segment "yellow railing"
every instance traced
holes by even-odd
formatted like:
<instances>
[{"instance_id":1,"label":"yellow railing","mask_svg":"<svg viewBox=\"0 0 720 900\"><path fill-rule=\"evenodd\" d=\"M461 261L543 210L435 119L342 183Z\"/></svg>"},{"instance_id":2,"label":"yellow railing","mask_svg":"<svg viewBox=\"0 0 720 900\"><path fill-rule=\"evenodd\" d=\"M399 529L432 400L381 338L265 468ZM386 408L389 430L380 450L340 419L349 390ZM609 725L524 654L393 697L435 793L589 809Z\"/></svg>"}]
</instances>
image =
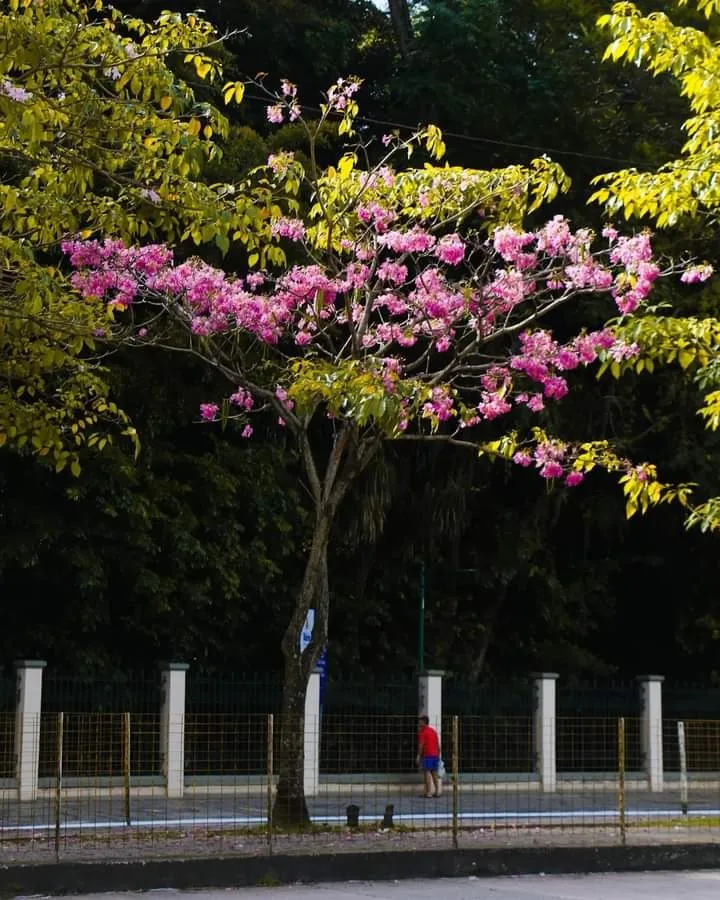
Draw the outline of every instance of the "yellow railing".
<instances>
[{"instance_id":1,"label":"yellow railing","mask_svg":"<svg viewBox=\"0 0 720 900\"><path fill-rule=\"evenodd\" d=\"M441 796L426 800L415 761L415 718L404 716L323 716L316 731L306 729L293 743L295 764L286 770L289 737L279 715L190 715L165 723L160 715L53 713L30 718L0 713L0 859L86 858L98 853L117 857L196 852L259 852L329 848L385 849L391 836L409 846L483 846L569 842L610 843L678 839L678 834L720 841L720 720L663 721L660 739L665 761L662 783L653 791L645 768L647 739L639 719L557 718L548 736L536 735L531 717L444 716L440 735L446 773Z\"/></svg>"}]
</instances>

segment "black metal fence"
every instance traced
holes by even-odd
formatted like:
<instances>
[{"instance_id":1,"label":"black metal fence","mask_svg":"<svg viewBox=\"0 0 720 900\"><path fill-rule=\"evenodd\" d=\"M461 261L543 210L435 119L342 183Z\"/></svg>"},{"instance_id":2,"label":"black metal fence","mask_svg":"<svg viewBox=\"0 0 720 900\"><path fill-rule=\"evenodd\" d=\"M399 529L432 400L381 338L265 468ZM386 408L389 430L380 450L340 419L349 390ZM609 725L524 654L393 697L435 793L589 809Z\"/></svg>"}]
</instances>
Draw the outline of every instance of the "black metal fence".
<instances>
[{"instance_id":1,"label":"black metal fence","mask_svg":"<svg viewBox=\"0 0 720 900\"><path fill-rule=\"evenodd\" d=\"M157 746L166 738L162 726L140 713L45 713L31 726L54 736L40 750L40 770L51 774L21 797L15 789L0 789L0 859L23 863L106 858L116 860L226 854L366 851L398 849L397 839L420 852L443 846L482 848L580 843L589 846L622 843L718 841L717 779L695 778L718 764L720 721L688 720L685 731L689 781L685 791L672 779L662 794L651 793L647 778L633 778L626 764L639 739L639 726L627 719L568 718L560 720L566 757L604 770L602 778L562 778L549 785L532 775L533 717L444 716L442 726L446 778L424 785L413 760L415 716L367 716L360 729L329 713L309 740L334 741L338 751L331 759L331 770L305 783L308 819L297 821L297 806L277 790L281 715L195 713L192 729L185 728L185 764L176 779L142 779L139 760L150 755L143 744ZM14 730L16 715L0 713L0 733ZM372 773L382 759L391 769L381 778ZM610 744L616 746L614 769L607 753Z\"/></svg>"},{"instance_id":2,"label":"black metal fence","mask_svg":"<svg viewBox=\"0 0 720 900\"><path fill-rule=\"evenodd\" d=\"M681 683L669 681L663 685L663 715L670 719L701 719L705 720L720 719L720 686L712 686L689 683Z\"/></svg>"},{"instance_id":3,"label":"black metal fence","mask_svg":"<svg viewBox=\"0 0 720 900\"><path fill-rule=\"evenodd\" d=\"M502 716L515 717L531 716L533 707L531 679L525 678L509 682L489 681L476 682L454 677L444 678L443 689L443 711L451 715Z\"/></svg>"},{"instance_id":4,"label":"black metal fence","mask_svg":"<svg viewBox=\"0 0 720 900\"><path fill-rule=\"evenodd\" d=\"M418 703L417 678L411 674L379 675L374 680L329 680L323 691L320 767L327 774L386 773L406 771L413 753ZM197 772L230 771L249 773L264 766L262 743L253 725L257 716L281 711L282 678L278 672L199 675L188 673L186 689L186 758L190 769ZM111 734L98 736L98 746L118 746L121 713L129 713L144 726L132 732L130 750L135 775L158 775L160 771L159 743L153 736L159 733L162 698L160 672L130 673L101 677L66 675L46 670L43 679L43 714L65 712L68 743L81 742L84 716L106 714ZM460 677L446 676L443 680L443 714L474 717L482 733L460 732L461 756L466 772L524 773L534 769L532 729L533 680L470 682ZM564 773L617 771L617 736L609 723L620 717L627 718L627 770L639 771L643 764L640 734L640 694L638 681L560 682L557 693L557 768ZM699 723L720 720L720 687L668 683L663 686L663 745L666 772L680 769L676 721L696 722L692 746L711 770L720 769L720 735ZM12 778L12 720L8 718L0 737L0 778ZM16 700L16 678L6 675L0 679L0 712L13 713ZM43 715L40 759L51 759L55 736L52 715ZM581 731L573 723L581 717L585 724ZM41 778L52 774L41 768Z\"/></svg>"},{"instance_id":5,"label":"black metal fence","mask_svg":"<svg viewBox=\"0 0 720 900\"><path fill-rule=\"evenodd\" d=\"M7 676L0 673L0 713L12 712L15 710L16 698L16 679L11 676Z\"/></svg>"},{"instance_id":6,"label":"black metal fence","mask_svg":"<svg viewBox=\"0 0 720 900\"><path fill-rule=\"evenodd\" d=\"M282 679L280 674L272 672L250 673L236 673L209 675L188 675L186 689L186 711L188 715L227 714L231 713L258 714L276 713L280 711L282 694Z\"/></svg>"},{"instance_id":7,"label":"black metal fence","mask_svg":"<svg viewBox=\"0 0 720 900\"><path fill-rule=\"evenodd\" d=\"M59 674L46 669L43 676L42 695L43 712L104 713L153 713L159 711L161 703L161 689L159 672L138 672L105 676L83 676Z\"/></svg>"}]
</instances>

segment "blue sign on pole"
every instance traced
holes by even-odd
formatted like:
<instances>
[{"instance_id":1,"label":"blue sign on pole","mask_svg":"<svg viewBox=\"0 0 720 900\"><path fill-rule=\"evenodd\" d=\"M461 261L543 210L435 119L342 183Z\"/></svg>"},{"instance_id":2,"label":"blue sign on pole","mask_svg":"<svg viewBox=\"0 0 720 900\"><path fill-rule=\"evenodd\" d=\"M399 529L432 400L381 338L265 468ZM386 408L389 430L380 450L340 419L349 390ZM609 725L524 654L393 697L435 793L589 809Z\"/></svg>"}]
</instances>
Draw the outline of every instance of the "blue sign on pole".
<instances>
[{"instance_id":1,"label":"blue sign on pole","mask_svg":"<svg viewBox=\"0 0 720 900\"><path fill-rule=\"evenodd\" d=\"M317 661L316 666L320 673L320 704L322 708L324 701L326 684L327 680L327 646L325 646L322 651Z\"/></svg>"},{"instance_id":2,"label":"blue sign on pole","mask_svg":"<svg viewBox=\"0 0 720 900\"><path fill-rule=\"evenodd\" d=\"M300 636L300 652L303 653L307 648L311 642L315 619L315 611L312 607L308 612ZM325 646L322 651L316 663L316 667L320 673L320 706L323 704L327 679L327 646Z\"/></svg>"},{"instance_id":3,"label":"blue sign on pole","mask_svg":"<svg viewBox=\"0 0 720 900\"><path fill-rule=\"evenodd\" d=\"M315 615L315 611L312 607L308 611L300 636L300 652L302 654L310 643L314 627Z\"/></svg>"}]
</instances>

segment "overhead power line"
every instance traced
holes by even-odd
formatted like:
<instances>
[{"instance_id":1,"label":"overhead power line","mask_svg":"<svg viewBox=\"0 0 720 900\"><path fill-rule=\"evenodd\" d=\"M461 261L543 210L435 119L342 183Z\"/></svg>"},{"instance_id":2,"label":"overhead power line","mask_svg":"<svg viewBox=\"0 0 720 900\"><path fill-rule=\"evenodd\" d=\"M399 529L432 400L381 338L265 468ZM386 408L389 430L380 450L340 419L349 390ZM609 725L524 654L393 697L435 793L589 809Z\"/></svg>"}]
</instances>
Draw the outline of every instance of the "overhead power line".
<instances>
[{"instance_id":1,"label":"overhead power line","mask_svg":"<svg viewBox=\"0 0 720 900\"><path fill-rule=\"evenodd\" d=\"M445 130L441 128L444 137L467 142L488 144L509 149L526 150L550 156L567 156L595 161L600 161L628 167L647 167L649 163L632 159L563 149L465 134ZM417 131L420 126L362 115L358 115L356 121L362 123L411 132ZM707 168L679 165L674 170L702 173L720 174L720 168ZM246 93L245 99L271 105L268 98ZM300 108L305 112L321 114L321 108L300 104Z\"/></svg>"}]
</instances>

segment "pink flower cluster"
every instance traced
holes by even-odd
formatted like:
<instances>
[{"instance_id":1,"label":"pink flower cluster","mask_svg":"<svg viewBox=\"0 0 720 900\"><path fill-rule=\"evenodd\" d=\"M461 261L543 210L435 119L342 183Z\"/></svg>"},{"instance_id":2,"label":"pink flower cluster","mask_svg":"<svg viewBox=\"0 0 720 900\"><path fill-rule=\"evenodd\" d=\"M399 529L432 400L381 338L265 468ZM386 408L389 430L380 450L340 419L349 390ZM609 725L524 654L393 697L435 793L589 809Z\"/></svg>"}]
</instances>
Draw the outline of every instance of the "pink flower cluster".
<instances>
[{"instance_id":1,"label":"pink flower cluster","mask_svg":"<svg viewBox=\"0 0 720 900\"><path fill-rule=\"evenodd\" d=\"M216 403L202 403L200 406L200 416L203 421L213 421L218 417L219 407Z\"/></svg>"},{"instance_id":2,"label":"pink flower cluster","mask_svg":"<svg viewBox=\"0 0 720 900\"><path fill-rule=\"evenodd\" d=\"M551 257L560 257L571 254L577 243L573 237L568 221L562 215L557 215L537 232L537 249Z\"/></svg>"},{"instance_id":3,"label":"pink flower cluster","mask_svg":"<svg viewBox=\"0 0 720 900\"><path fill-rule=\"evenodd\" d=\"M437 258L442 262L449 265L456 266L460 264L464 259L465 255L465 244L458 234L451 234L442 237L438 242L434 251Z\"/></svg>"},{"instance_id":4,"label":"pink flower cluster","mask_svg":"<svg viewBox=\"0 0 720 900\"><path fill-rule=\"evenodd\" d=\"M230 396L230 402L235 406L246 411L252 410L254 403L254 399L251 393L240 386L237 391Z\"/></svg>"},{"instance_id":5,"label":"pink flower cluster","mask_svg":"<svg viewBox=\"0 0 720 900\"><path fill-rule=\"evenodd\" d=\"M606 330L578 336L565 345L558 344L549 332L544 330L539 330L532 332L525 332L520 335L521 352L511 357L509 364L510 369L523 373L528 379L541 385L546 398L560 399L568 393L567 381L558 372L571 371L582 365L588 365L596 360L599 352L627 346L617 341L610 331Z\"/></svg>"},{"instance_id":6,"label":"pink flower cluster","mask_svg":"<svg viewBox=\"0 0 720 900\"><path fill-rule=\"evenodd\" d=\"M566 378L560 373L570 371L591 364L604 352L616 359L627 358L637 353L637 347L617 340L608 329L582 334L565 344L559 344L547 330L540 330L520 333L520 352L510 357L508 363L491 367L480 379L482 389L481 398L468 425L481 420L492 420L510 412L513 403L526 406L532 413L544 410L546 400L559 400L568 394L569 388ZM514 381L519 375L536 384L537 388L534 392L518 388Z\"/></svg>"},{"instance_id":7,"label":"pink flower cluster","mask_svg":"<svg viewBox=\"0 0 720 900\"><path fill-rule=\"evenodd\" d=\"M69 257L71 263L76 270L71 278L73 286L85 296L106 299L111 306L128 306L137 298L142 279L154 279L172 265L173 255L170 249L162 245L127 248L121 241L107 240L103 242L70 240L61 243L61 248Z\"/></svg>"},{"instance_id":8,"label":"pink flower cluster","mask_svg":"<svg viewBox=\"0 0 720 900\"><path fill-rule=\"evenodd\" d=\"M436 243L436 237L417 226L408 232L396 230L382 235L377 242L380 247L384 247L398 254L421 254L433 249Z\"/></svg>"},{"instance_id":9,"label":"pink flower cluster","mask_svg":"<svg viewBox=\"0 0 720 900\"><path fill-rule=\"evenodd\" d=\"M610 253L616 272L598 262L588 251L589 232L572 233L564 220L558 217L534 235L508 227L496 231L492 246L505 265L495 269L484 285L469 278L450 277L445 268L459 268L466 258L466 243L457 233L438 238L419 227L376 234L373 245L352 246L355 257L334 277L317 265L296 266L274 281L265 273L250 273L243 281L196 260L174 265L170 249L156 245L130 249L115 241L64 242L63 247L74 267L73 284L86 296L100 297L112 304L127 306L141 294L158 298L167 297L184 306L195 334L206 336L232 329L244 330L272 345L289 335L301 347L309 344L330 327L358 328L357 340L370 352L395 344L406 349L422 341L430 342L438 353L449 352L459 333L474 330L482 340L491 337L501 321L531 297L583 290L612 292L619 303L648 290L659 269L650 259L648 236L616 240ZM558 398L566 391L565 381L550 369L568 370L574 353L585 364L594 360L605 339L589 350L590 335L565 348L559 367L546 356L526 348L512 360L511 367L542 383L542 396ZM300 242L306 229L301 220L282 217L273 224L273 234ZM501 409L496 400L486 399L485 410L494 415ZM554 253L550 266L545 263L541 246ZM530 408L542 408L538 397L527 397ZM413 277L404 258L413 257Z\"/></svg>"},{"instance_id":10,"label":"pink flower cluster","mask_svg":"<svg viewBox=\"0 0 720 900\"><path fill-rule=\"evenodd\" d=\"M625 272L623 276L616 279L613 294L619 310L624 314L632 314L641 302L646 299L660 273L659 267L652 261L652 251L649 232L644 232L632 237L613 237L613 246L609 255L611 263L624 266Z\"/></svg>"},{"instance_id":11,"label":"pink flower cluster","mask_svg":"<svg viewBox=\"0 0 720 900\"><path fill-rule=\"evenodd\" d=\"M297 242L302 240L305 236L305 225L301 220L282 217L273 222L271 229L273 235L291 240Z\"/></svg>"},{"instance_id":12,"label":"pink flower cluster","mask_svg":"<svg viewBox=\"0 0 720 900\"><path fill-rule=\"evenodd\" d=\"M397 390L397 384L402 375L403 369L402 362L394 358L388 357L382 360L382 379L384 388L388 394L394 394Z\"/></svg>"},{"instance_id":13,"label":"pink flower cluster","mask_svg":"<svg viewBox=\"0 0 720 900\"><path fill-rule=\"evenodd\" d=\"M372 202L365 205L358 206L356 210L356 215L361 223L372 226L377 234L384 234L397 217L393 211L382 206L376 202Z\"/></svg>"},{"instance_id":14,"label":"pink flower cluster","mask_svg":"<svg viewBox=\"0 0 720 900\"><path fill-rule=\"evenodd\" d=\"M650 290L659 273L647 233L626 238L607 228L605 251L592 251L593 234L584 228L574 232L566 220L558 216L533 233L507 226L497 229L489 242L471 241L456 233L437 235L386 208L368 199L357 210L356 232L343 238L342 254L334 257L334 266L296 265L277 277L263 271L235 277L195 259L176 264L167 246L126 247L118 241L65 241L62 246L74 268L72 282L83 295L124 307L139 300L170 308L200 338L242 332L279 349L286 359L305 346L340 359L358 351L388 392L400 401L400 431L408 428L412 415L436 428L467 428L508 415L520 405L535 413L568 394L567 373L606 357L625 360L638 349L617 340L609 330L587 332L561 343L547 330L520 327L554 304L581 293L604 293L614 298L621 312L631 312ZM570 486L583 479L562 456L560 444L540 444L531 455L519 450L515 460L520 465L534 465L545 478L563 477ZM302 243L307 238L302 220L280 216L272 225L273 235ZM417 386L408 389L402 375L420 360L425 385L434 372L443 374L418 404ZM241 420L254 409L253 396L241 386L228 400ZM694 266L682 278L690 283L709 276L709 266ZM212 422L220 414L216 403L201 406L201 419ZM285 410L293 409L285 388L277 388L276 397ZM285 98L296 97L289 86Z\"/></svg>"},{"instance_id":15,"label":"pink flower cluster","mask_svg":"<svg viewBox=\"0 0 720 900\"><path fill-rule=\"evenodd\" d=\"M493 240L495 251L512 267L499 273L495 282L488 287L488 294L497 301L497 312L504 314L538 289L536 283L528 280L536 269L541 254L561 263L557 272L546 281L547 289L563 292L582 290L610 291L620 312L625 315L633 313L641 302L646 299L660 273L659 267L653 262L650 235L646 232L630 237L620 237L615 229L608 227L602 231L611 246L606 264L592 254L591 247L594 235L588 228L572 232L567 221L561 216L556 216L535 234L521 231L508 226L496 230Z\"/></svg>"},{"instance_id":16,"label":"pink flower cluster","mask_svg":"<svg viewBox=\"0 0 720 900\"><path fill-rule=\"evenodd\" d=\"M565 484L569 487L575 487L582 483L584 476L582 472L572 468L566 475L566 468L568 461L568 447L563 442L555 440L540 441L532 452L528 450L522 450L515 453L511 461L522 467L536 466L542 478L550 480L561 478L565 475Z\"/></svg>"},{"instance_id":17,"label":"pink flower cluster","mask_svg":"<svg viewBox=\"0 0 720 900\"><path fill-rule=\"evenodd\" d=\"M156 204L160 202L161 198L158 192L152 189L141 189L140 192L141 197L151 203Z\"/></svg>"},{"instance_id":18,"label":"pink flower cluster","mask_svg":"<svg viewBox=\"0 0 720 900\"><path fill-rule=\"evenodd\" d=\"M357 92L361 86L362 80L358 78L339 78L335 84L330 87L327 94L328 108L336 112L343 113L346 111L353 97Z\"/></svg>"},{"instance_id":19,"label":"pink flower cluster","mask_svg":"<svg viewBox=\"0 0 720 900\"><path fill-rule=\"evenodd\" d=\"M445 387L437 387L432 389L429 400L422 405L422 417L432 419L435 423L446 422L455 415L454 400L449 388Z\"/></svg>"},{"instance_id":20,"label":"pink flower cluster","mask_svg":"<svg viewBox=\"0 0 720 900\"><path fill-rule=\"evenodd\" d=\"M282 151L276 154L269 154L267 161L267 166L271 169L274 174L282 176L286 175L294 161L294 153L291 151Z\"/></svg>"},{"instance_id":21,"label":"pink flower cluster","mask_svg":"<svg viewBox=\"0 0 720 900\"><path fill-rule=\"evenodd\" d=\"M297 86L286 80L281 81L281 97L277 103L268 106L266 111L268 121L273 124L281 124L284 120L286 114L290 122L296 121L301 116L301 109L297 97Z\"/></svg>"},{"instance_id":22,"label":"pink flower cluster","mask_svg":"<svg viewBox=\"0 0 720 900\"><path fill-rule=\"evenodd\" d=\"M496 229L493 238L493 246L495 250L502 258L506 262L511 263L515 263L523 252L524 248L534 243L537 239L536 235L521 231L509 225Z\"/></svg>"},{"instance_id":23,"label":"pink flower cluster","mask_svg":"<svg viewBox=\"0 0 720 900\"><path fill-rule=\"evenodd\" d=\"M401 285L408 279L408 269L406 265L390 260L386 260L379 265L377 272L378 279L389 282L395 285Z\"/></svg>"},{"instance_id":24,"label":"pink flower cluster","mask_svg":"<svg viewBox=\"0 0 720 900\"><path fill-rule=\"evenodd\" d=\"M0 94L15 102L24 103L32 99L32 93L21 87L12 83L9 79L5 78L0 81Z\"/></svg>"},{"instance_id":25,"label":"pink flower cluster","mask_svg":"<svg viewBox=\"0 0 720 900\"><path fill-rule=\"evenodd\" d=\"M707 263L690 266L681 274L680 281L687 284L701 283L706 281L713 275L713 266Z\"/></svg>"},{"instance_id":26,"label":"pink flower cluster","mask_svg":"<svg viewBox=\"0 0 720 900\"><path fill-rule=\"evenodd\" d=\"M493 278L483 290L482 300L488 314L487 319L484 323L483 333L488 334L494 329L496 317L506 315L536 292L537 288L536 282L527 276L518 268L499 269Z\"/></svg>"}]
</instances>

